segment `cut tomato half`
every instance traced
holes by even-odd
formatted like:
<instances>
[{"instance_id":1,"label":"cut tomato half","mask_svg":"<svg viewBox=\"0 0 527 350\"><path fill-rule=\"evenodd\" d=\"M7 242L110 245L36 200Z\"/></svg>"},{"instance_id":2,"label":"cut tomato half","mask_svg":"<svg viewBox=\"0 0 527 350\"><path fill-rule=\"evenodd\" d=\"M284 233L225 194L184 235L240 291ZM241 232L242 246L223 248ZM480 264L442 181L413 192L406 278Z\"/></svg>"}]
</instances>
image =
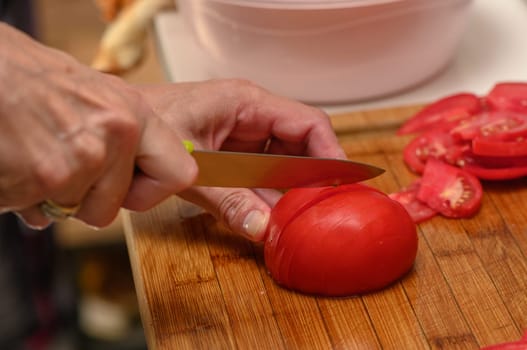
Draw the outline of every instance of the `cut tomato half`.
<instances>
[{"instance_id":1,"label":"cut tomato half","mask_svg":"<svg viewBox=\"0 0 527 350\"><path fill-rule=\"evenodd\" d=\"M473 94L469 93L459 93L461 94L452 95L439 100L425 107L414 116L404 123L398 131L399 135L421 132L433 129L437 130L442 129L448 129L454 125L458 124L462 120L482 111L483 107L480 98Z\"/></svg>"},{"instance_id":2,"label":"cut tomato half","mask_svg":"<svg viewBox=\"0 0 527 350\"><path fill-rule=\"evenodd\" d=\"M305 293L329 296L342 296L360 294L384 288L405 274L412 266L417 253L418 241L415 224L402 206L378 190L359 184L352 184L318 189L304 188L297 188L287 191L272 209L266 238L264 246L264 256L265 264L270 274L277 283L285 287Z\"/></svg>"},{"instance_id":3,"label":"cut tomato half","mask_svg":"<svg viewBox=\"0 0 527 350\"><path fill-rule=\"evenodd\" d=\"M421 181L421 185L417 194L417 198L425 203L430 207L445 216L454 218L469 217L475 214L480 208L483 190L480 181L473 175L459 168L450 165L436 159L428 159Z\"/></svg>"}]
</instances>

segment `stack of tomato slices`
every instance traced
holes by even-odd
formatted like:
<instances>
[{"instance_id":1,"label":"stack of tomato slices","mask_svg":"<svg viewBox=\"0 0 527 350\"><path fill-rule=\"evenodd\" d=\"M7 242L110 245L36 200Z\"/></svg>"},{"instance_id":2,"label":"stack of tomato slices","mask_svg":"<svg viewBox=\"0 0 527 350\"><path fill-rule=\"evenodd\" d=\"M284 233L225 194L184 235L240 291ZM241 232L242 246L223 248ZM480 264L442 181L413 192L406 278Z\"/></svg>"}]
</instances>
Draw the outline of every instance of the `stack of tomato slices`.
<instances>
[{"instance_id":1,"label":"stack of tomato slices","mask_svg":"<svg viewBox=\"0 0 527 350\"><path fill-rule=\"evenodd\" d=\"M397 131L399 135L416 134L415 138L405 147L403 156L406 164L414 172L423 176L400 192L391 194L391 198L402 202L416 223L424 221L439 213L448 217L468 217L476 213L481 205L482 187L479 180L503 180L519 178L527 175L527 83L516 82L498 83L484 98L470 93L461 93L443 98L427 106L412 117Z\"/></svg>"}]
</instances>

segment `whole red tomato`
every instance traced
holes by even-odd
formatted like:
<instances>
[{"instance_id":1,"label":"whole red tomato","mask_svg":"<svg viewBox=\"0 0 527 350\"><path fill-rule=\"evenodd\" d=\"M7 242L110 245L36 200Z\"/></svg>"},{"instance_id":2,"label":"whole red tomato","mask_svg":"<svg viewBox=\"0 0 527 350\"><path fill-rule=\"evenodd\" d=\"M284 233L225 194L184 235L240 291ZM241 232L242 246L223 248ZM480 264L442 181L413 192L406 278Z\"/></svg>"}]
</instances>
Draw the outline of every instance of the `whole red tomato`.
<instances>
[{"instance_id":1,"label":"whole red tomato","mask_svg":"<svg viewBox=\"0 0 527 350\"><path fill-rule=\"evenodd\" d=\"M354 184L335 187L293 189L286 193L277 204L272 211L264 249L265 263L271 275L277 283L285 287L306 293L331 296L355 295L380 289L392 283L410 270L416 257L418 241L415 224L401 204L391 199L382 192L363 185Z\"/></svg>"}]
</instances>

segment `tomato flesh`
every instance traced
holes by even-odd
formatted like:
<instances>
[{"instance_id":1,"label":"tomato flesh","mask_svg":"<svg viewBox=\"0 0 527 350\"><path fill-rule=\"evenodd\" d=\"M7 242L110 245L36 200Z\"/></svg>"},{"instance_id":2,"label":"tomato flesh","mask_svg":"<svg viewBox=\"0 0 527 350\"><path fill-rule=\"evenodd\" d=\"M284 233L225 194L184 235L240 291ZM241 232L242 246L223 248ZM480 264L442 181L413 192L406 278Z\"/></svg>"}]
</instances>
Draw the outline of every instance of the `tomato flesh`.
<instances>
[{"instance_id":1,"label":"tomato flesh","mask_svg":"<svg viewBox=\"0 0 527 350\"><path fill-rule=\"evenodd\" d=\"M421 201L417 198L417 193L420 187L421 181L417 180L402 189L398 192L393 193L389 194L389 197L401 203L416 224L423 222L437 215L437 211L431 208L425 203Z\"/></svg>"},{"instance_id":2,"label":"tomato flesh","mask_svg":"<svg viewBox=\"0 0 527 350\"><path fill-rule=\"evenodd\" d=\"M436 159L429 159L426 165L421 182L421 185L417 193L417 198L426 203L433 209L445 216L455 218L473 216L479 209L483 191L480 181L473 175L457 167L452 166Z\"/></svg>"},{"instance_id":3,"label":"tomato flesh","mask_svg":"<svg viewBox=\"0 0 527 350\"><path fill-rule=\"evenodd\" d=\"M456 140L451 134L438 131L431 131L418 136L411 141L405 148L403 152L404 161L408 165L410 169L417 173L422 173L429 158L439 159L451 164L456 164L469 145L465 142Z\"/></svg>"},{"instance_id":4,"label":"tomato flesh","mask_svg":"<svg viewBox=\"0 0 527 350\"><path fill-rule=\"evenodd\" d=\"M463 93L452 95L439 100L425 107L409 120L398 130L398 134L402 135L420 132L434 129L436 130L448 128L452 125L454 125L476 113L480 112L483 108L480 98L473 94L469 93Z\"/></svg>"},{"instance_id":5,"label":"tomato flesh","mask_svg":"<svg viewBox=\"0 0 527 350\"><path fill-rule=\"evenodd\" d=\"M464 140L471 140L477 137L487 137L499 139L512 139L527 136L527 115L506 111L490 111L490 112L478 114L468 118L452 128L448 132L455 137Z\"/></svg>"}]
</instances>

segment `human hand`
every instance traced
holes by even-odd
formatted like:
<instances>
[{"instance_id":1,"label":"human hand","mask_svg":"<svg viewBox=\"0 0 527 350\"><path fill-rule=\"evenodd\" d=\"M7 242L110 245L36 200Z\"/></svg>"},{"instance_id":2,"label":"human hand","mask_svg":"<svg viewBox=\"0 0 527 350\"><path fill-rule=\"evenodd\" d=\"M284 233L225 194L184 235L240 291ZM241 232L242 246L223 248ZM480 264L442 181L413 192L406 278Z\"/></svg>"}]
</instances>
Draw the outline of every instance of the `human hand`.
<instances>
[{"instance_id":1,"label":"human hand","mask_svg":"<svg viewBox=\"0 0 527 350\"><path fill-rule=\"evenodd\" d=\"M338 144L336 137L326 114L319 110L281 97L275 96L248 82L240 80L219 80L200 83L169 84L158 86L146 86L141 88L156 113L177 132L180 138L192 141L196 149L204 149L300 155L340 158L345 158L345 154ZM271 208L280 196L279 191L230 188L193 187L179 194L184 198L204 208L232 230L254 241L263 240Z\"/></svg>"},{"instance_id":2,"label":"human hand","mask_svg":"<svg viewBox=\"0 0 527 350\"><path fill-rule=\"evenodd\" d=\"M93 226L105 226L114 219L123 203L133 207L149 208L171 195L191 185L197 173L195 162L182 145L182 141L151 109L137 90L117 78L99 73L80 64L67 55L43 46L8 26L0 23L0 170L0 211L16 211L30 226L43 227L51 222L42 213L38 204L47 199L65 206L81 205L75 217Z\"/></svg>"}]
</instances>

